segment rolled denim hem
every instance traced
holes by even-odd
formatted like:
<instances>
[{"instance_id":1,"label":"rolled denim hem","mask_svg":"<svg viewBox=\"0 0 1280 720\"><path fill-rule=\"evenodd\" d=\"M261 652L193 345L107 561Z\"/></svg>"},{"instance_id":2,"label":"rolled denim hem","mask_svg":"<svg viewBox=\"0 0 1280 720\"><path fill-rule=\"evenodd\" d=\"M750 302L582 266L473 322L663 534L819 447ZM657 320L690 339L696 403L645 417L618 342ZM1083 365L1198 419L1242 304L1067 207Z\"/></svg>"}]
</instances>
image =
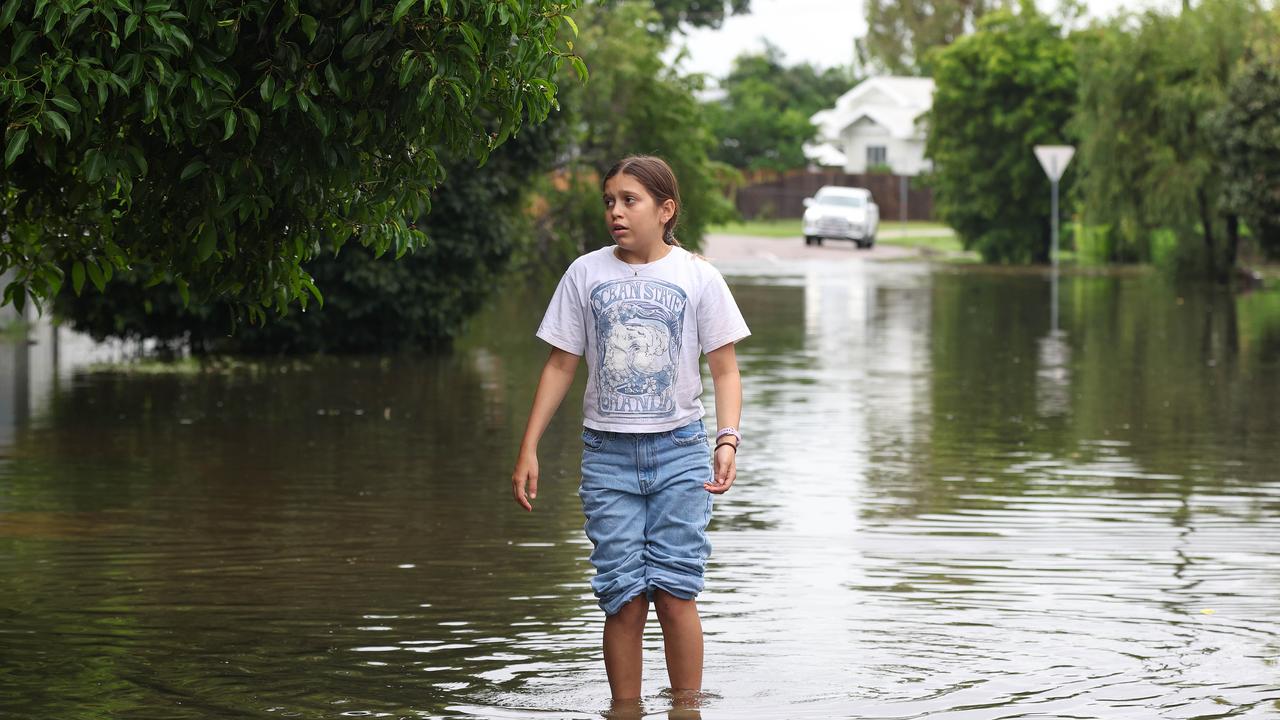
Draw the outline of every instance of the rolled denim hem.
<instances>
[{"instance_id":1,"label":"rolled denim hem","mask_svg":"<svg viewBox=\"0 0 1280 720\"><path fill-rule=\"evenodd\" d=\"M652 601L655 590L662 590L679 599L686 600L692 600L697 597L702 588L691 590L676 584L668 583L660 579L650 579L646 589L646 596Z\"/></svg>"},{"instance_id":2,"label":"rolled denim hem","mask_svg":"<svg viewBox=\"0 0 1280 720\"><path fill-rule=\"evenodd\" d=\"M617 593L607 597L598 597L599 605L607 616L615 615L628 603L641 595L645 595L647 599L651 597L647 588L643 583L638 583L626 591L621 593Z\"/></svg>"}]
</instances>

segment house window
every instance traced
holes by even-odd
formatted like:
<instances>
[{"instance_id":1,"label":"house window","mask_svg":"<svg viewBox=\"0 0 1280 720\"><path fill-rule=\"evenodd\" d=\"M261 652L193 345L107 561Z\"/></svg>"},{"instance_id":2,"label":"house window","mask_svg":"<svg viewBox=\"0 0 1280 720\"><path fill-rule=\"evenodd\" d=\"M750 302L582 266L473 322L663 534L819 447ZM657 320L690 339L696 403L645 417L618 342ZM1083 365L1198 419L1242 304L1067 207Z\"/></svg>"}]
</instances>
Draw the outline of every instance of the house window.
<instances>
[{"instance_id":1,"label":"house window","mask_svg":"<svg viewBox=\"0 0 1280 720\"><path fill-rule=\"evenodd\" d=\"M868 168L887 165L887 148L884 146L867 146L866 150L867 154L867 164Z\"/></svg>"}]
</instances>

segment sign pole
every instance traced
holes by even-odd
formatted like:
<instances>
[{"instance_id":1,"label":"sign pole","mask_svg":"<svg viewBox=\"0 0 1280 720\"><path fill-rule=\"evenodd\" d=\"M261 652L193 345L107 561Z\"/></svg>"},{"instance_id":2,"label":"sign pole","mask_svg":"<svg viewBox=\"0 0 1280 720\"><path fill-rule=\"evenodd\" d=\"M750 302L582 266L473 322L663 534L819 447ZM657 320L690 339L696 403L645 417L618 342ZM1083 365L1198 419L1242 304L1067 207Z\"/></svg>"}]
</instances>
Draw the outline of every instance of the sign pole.
<instances>
[{"instance_id":1,"label":"sign pole","mask_svg":"<svg viewBox=\"0 0 1280 720\"><path fill-rule=\"evenodd\" d=\"M1059 233L1059 181L1074 154L1075 146L1055 146L1039 145L1034 147L1035 154L1051 183L1051 263L1052 267L1051 282L1051 330L1056 333L1058 329Z\"/></svg>"},{"instance_id":2,"label":"sign pole","mask_svg":"<svg viewBox=\"0 0 1280 720\"><path fill-rule=\"evenodd\" d=\"M908 199L908 181L906 175L900 175L900 219L903 239L907 238L907 231L908 211L907 207Z\"/></svg>"},{"instance_id":3,"label":"sign pole","mask_svg":"<svg viewBox=\"0 0 1280 720\"><path fill-rule=\"evenodd\" d=\"M1059 183L1055 178L1051 183L1052 189L1051 209L1052 214L1051 231L1052 240L1051 253L1052 271L1051 304L1051 331L1056 332L1058 328L1058 301L1059 265L1059 224L1058 195Z\"/></svg>"},{"instance_id":4,"label":"sign pole","mask_svg":"<svg viewBox=\"0 0 1280 720\"><path fill-rule=\"evenodd\" d=\"M1052 218L1052 245L1051 254L1053 267L1056 274L1059 264L1059 181L1055 178L1051 182L1052 190L1051 208Z\"/></svg>"}]
</instances>

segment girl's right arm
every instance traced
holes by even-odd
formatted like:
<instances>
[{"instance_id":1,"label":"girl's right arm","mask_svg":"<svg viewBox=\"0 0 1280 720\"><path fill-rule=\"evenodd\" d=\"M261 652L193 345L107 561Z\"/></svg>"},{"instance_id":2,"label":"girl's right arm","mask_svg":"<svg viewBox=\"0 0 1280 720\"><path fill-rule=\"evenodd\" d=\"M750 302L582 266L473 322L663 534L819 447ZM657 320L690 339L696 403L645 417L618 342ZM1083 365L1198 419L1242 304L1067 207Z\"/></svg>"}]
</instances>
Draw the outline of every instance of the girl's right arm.
<instances>
[{"instance_id":1,"label":"girl's right arm","mask_svg":"<svg viewBox=\"0 0 1280 720\"><path fill-rule=\"evenodd\" d=\"M528 511L533 510L529 500L536 498L539 471L537 457L537 446L543 433L572 383L581 357L553 347L542 371L512 478L512 490L515 501Z\"/></svg>"}]
</instances>

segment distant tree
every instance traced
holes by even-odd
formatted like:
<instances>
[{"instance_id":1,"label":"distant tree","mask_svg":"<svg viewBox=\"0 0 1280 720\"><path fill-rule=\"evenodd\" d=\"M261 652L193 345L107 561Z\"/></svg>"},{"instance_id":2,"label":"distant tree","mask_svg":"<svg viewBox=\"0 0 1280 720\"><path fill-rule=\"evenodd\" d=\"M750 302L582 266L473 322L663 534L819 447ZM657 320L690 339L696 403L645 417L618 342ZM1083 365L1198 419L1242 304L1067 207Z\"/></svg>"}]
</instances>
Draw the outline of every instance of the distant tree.
<instances>
[{"instance_id":1,"label":"distant tree","mask_svg":"<svg viewBox=\"0 0 1280 720\"><path fill-rule=\"evenodd\" d=\"M720 85L731 92L735 87L752 83L767 86L772 104L791 103L803 112L811 114L831 105L837 97L851 88L858 81L849 68L837 67L822 69L808 63L786 65L783 50L766 40L763 51L741 54L734 61L731 69Z\"/></svg>"},{"instance_id":2,"label":"distant tree","mask_svg":"<svg viewBox=\"0 0 1280 720\"><path fill-rule=\"evenodd\" d=\"M998 10L981 19L978 30L934 54L936 90L927 120L929 126L926 153L934 162L935 207L940 219L955 229L966 249L976 249L987 262L1017 263L1042 262L1049 260L1050 199L1048 182L1032 151L1035 144L1059 144L1067 140L1065 129L1075 102L1076 75L1074 51L1057 26L1036 11L1030 0L1025 0L1018 14ZM1064 190L1070 189L1071 173L1064 180Z\"/></svg>"},{"instance_id":3,"label":"distant tree","mask_svg":"<svg viewBox=\"0 0 1280 720\"><path fill-rule=\"evenodd\" d=\"M1209 130L1223 175L1223 208L1240 215L1244 219L1260 249L1272 259L1280 259L1280 46L1274 42L1275 35L1269 33L1270 44L1261 46L1236 70L1228 87L1226 103L1210 117Z\"/></svg>"},{"instance_id":4,"label":"distant tree","mask_svg":"<svg viewBox=\"0 0 1280 720\"><path fill-rule=\"evenodd\" d=\"M666 32L677 30L682 24L692 27L718 28L728 16L735 14L744 14L750 12L750 0L653 0L649 4L656 13L656 18L651 21ZM604 9L611 9L630 0L598 0L598 5Z\"/></svg>"},{"instance_id":5,"label":"distant tree","mask_svg":"<svg viewBox=\"0 0 1280 720\"><path fill-rule=\"evenodd\" d=\"M1239 216L1224 203L1224 171L1209 116L1227 103L1227 88L1232 72L1244 55L1250 37L1266 27L1265 15L1253 0L1207 0L1176 15L1153 12L1119 18L1080 37L1080 100L1074 123L1084 175L1082 184L1087 222L1110 226L1114 260L1162 260L1183 274L1205 274L1225 279L1235 263L1239 238ZM1153 246L1153 238L1169 236L1172 247Z\"/></svg>"},{"instance_id":6,"label":"distant tree","mask_svg":"<svg viewBox=\"0 0 1280 720\"><path fill-rule=\"evenodd\" d=\"M866 9L867 33L858 43L865 62L872 68L893 75L933 75L933 66L928 54L930 50L950 45L964 35L975 30L978 19L993 8L994 3L989 0L867 0Z\"/></svg>"},{"instance_id":7,"label":"distant tree","mask_svg":"<svg viewBox=\"0 0 1280 720\"><path fill-rule=\"evenodd\" d=\"M723 169L708 156L714 146L703 108L694 95L703 86L699 76L681 76L661 60L669 39L664 35L645 32L657 18L648 2L611 2L609 8L585 5L579 14L582 33L574 48L586 58L592 74L587 86L566 85L559 100L570 129L569 151L556 176L545 183L538 220L539 242L535 252L538 260L560 269L574 255L612 242L605 227L598 177L615 161L628 154L642 153L659 154L670 163L678 178L683 205L676 232L681 242L696 249L708 224L731 217L733 211L720 190Z\"/></svg>"},{"instance_id":8,"label":"distant tree","mask_svg":"<svg viewBox=\"0 0 1280 720\"><path fill-rule=\"evenodd\" d=\"M803 166L806 161L801 146L814 138L816 131L809 119L814 113L833 104L837 97L857 83L847 69L835 68L821 70L808 63L786 66L780 48L767 43L764 51L740 55L733 63L733 68L720 84L726 96L706 105L711 130L718 143L711 157L738 168L786 170Z\"/></svg>"},{"instance_id":9,"label":"distant tree","mask_svg":"<svg viewBox=\"0 0 1280 720\"><path fill-rule=\"evenodd\" d=\"M257 0L213 4L197 0L59 0L35 3L7 0L0 5L0 112L4 127L0 196L0 270L15 271L2 301L52 298L65 283L79 293L87 281L101 288L125 268L149 268L150 282L171 283L182 297L227 298L252 318L320 294L303 265L353 238L378 252L404 253L429 242L413 222L429 213L432 189L443 176L442 156L483 158L525 123L543 119L555 104L554 77L565 58L586 71L556 38L578 0L523 0L518 12L505 3L345 0Z\"/></svg>"}]
</instances>

